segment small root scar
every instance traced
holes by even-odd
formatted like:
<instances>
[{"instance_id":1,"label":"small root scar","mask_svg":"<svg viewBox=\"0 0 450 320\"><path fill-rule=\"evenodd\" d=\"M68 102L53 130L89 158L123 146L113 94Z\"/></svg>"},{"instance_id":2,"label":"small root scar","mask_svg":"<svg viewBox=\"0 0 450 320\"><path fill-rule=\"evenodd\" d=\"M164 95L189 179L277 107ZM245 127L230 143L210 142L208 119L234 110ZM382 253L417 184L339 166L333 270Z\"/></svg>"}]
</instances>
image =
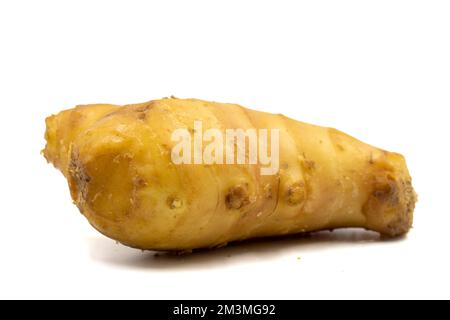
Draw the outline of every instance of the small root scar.
<instances>
[{"instance_id":1,"label":"small root scar","mask_svg":"<svg viewBox=\"0 0 450 320\"><path fill-rule=\"evenodd\" d=\"M173 196L169 196L167 199L167 205L168 205L170 209L180 209L183 205L183 204L182 200L178 198Z\"/></svg>"},{"instance_id":2,"label":"small root scar","mask_svg":"<svg viewBox=\"0 0 450 320\"><path fill-rule=\"evenodd\" d=\"M143 178L139 177L135 177L133 180L133 185L137 188L143 188L148 186L148 185L147 181Z\"/></svg>"},{"instance_id":3,"label":"small root scar","mask_svg":"<svg viewBox=\"0 0 450 320\"><path fill-rule=\"evenodd\" d=\"M287 203L292 206L298 205L302 203L306 200L306 195L305 184L302 182L298 182L293 184L288 188L286 196Z\"/></svg>"},{"instance_id":4,"label":"small root scar","mask_svg":"<svg viewBox=\"0 0 450 320\"><path fill-rule=\"evenodd\" d=\"M226 195L225 200L226 205L228 209L239 209L250 203L250 198L248 192L248 185L244 184L245 185L239 185L231 188Z\"/></svg>"}]
</instances>

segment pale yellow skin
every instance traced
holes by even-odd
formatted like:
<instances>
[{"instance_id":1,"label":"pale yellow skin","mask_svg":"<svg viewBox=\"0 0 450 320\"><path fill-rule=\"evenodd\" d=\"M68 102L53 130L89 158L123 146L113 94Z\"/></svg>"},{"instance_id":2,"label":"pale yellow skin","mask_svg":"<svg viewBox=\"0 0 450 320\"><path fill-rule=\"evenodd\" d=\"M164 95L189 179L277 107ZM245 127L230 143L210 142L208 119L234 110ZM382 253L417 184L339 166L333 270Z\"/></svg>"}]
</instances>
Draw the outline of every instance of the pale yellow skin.
<instances>
[{"instance_id":1,"label":"pale yellow skin","mask_svg":"<svg viewBox=\"0 0 450 320\"><path fill-rule=\"evenodd\" d=\"M68 180L73 200L92 225L103 234L124 244L137 248L159 250L183 250L220 246L232 241L347 227L358 227L376 231L384 235L397 236L407 233L411 226L416 198L404 159L401 155L384 151L368 145L334 129L315 126L295 121L283 116L253 111L234 104L225 104L192 99L165 98L140 104L123 106L107 105L93 105L79 106L48 118L47 122L45 157L64 173ZM193 132L194 120L203 120L203 129L263 128L280 130L280 172L272 176L261 176L259 165L174 165L171 160L171 151L176 142L171 141L171 133L178 128L188 128Z\"/></svg>"}]
</instances>

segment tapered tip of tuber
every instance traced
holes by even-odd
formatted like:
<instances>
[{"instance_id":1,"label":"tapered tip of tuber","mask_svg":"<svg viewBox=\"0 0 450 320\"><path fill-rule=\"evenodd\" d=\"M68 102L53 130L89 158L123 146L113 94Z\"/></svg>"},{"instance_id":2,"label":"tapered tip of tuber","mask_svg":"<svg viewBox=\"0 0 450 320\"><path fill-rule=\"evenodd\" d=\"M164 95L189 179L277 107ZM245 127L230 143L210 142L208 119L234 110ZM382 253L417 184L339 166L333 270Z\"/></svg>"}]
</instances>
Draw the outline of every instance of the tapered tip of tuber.
<instances>
[{"instance_id":1,"label":"tapered tip of tuber","mask_svg":"<svg viewBox=\"0 0 450 320\"><path fill-rule=\"evenodd\" d=\"M363 207L363 211L367 218L367 228L378 232L385 236L392 237L401 236L405 234L411 229L413 222L413 213L417 199L417 195L413 188L411 178L406 168L406 164L403 156L393 153L386 153L386 162L378 163L380 169L376 170L371 181L372 186L372 190L367 201Z\"/></svg>"}]
</instances>

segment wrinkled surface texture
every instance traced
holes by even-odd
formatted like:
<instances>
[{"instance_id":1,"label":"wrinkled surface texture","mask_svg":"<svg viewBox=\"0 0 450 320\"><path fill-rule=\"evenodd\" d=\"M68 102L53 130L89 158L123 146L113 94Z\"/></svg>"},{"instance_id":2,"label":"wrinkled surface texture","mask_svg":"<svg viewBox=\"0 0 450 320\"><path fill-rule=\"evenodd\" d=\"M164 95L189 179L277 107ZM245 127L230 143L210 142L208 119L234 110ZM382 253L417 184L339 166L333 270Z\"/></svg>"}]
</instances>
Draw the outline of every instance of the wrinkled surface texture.
<instances>
[{"instance_id":1,"label":"wrinkled surface texture","mask_svg":"<svg viewBox=\"0 0 450 320\"><path fill-rule=\"evenodd\" d=\"M121 106L101 104L80 106L47 118L45 158L59 169L67 178L73 200L90 223L103 234L122 243L136 248L160 250L183 250L224 245L229 242L257 237L273 236L347 227L358 227L376 231L386 236L397 236L407 233L412 224L414 207L416 198L404 158L400 155L375 148L336 130L302 123L283 116L253 111L234 104L225 104L192 99L165 98L140 104ZM171 151L176 142L171 141L171 133L178 128L189 128L193 135L194 120L202 120L204 129L253 128L280 129L280 169L277 175L261 176L259 165L174 165L171 160Z\"/></svg>"}]
</instances>

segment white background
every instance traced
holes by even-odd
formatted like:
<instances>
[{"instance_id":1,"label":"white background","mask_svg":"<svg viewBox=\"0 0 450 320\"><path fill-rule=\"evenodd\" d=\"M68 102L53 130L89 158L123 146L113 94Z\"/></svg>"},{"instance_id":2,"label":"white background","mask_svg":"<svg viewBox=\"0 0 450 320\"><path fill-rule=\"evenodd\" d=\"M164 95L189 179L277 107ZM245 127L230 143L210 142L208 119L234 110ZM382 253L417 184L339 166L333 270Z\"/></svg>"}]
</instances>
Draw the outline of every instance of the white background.
<instances>
[{"instance_id":1,"label":"white background","mask_svg":"<svg viewBox=\"0 0 450 320\"><path fill-rule=\"evenodd\" d=\"M450 298L449 258L450 196L449 153L450 63L450 1L92 1L19 1L0 1L0 136L1 140L0 298L236 298ZM303 121L339 128L366 142L405 154L419 197L414 228L406 239L394 241L378 241L375 234L356 231L324 233L305 239L297 238L247 243L223 249L179 257L138 251L121 246L95 232L72 205L65 179L39 154L44 145L45 116L79 104L105 102L120 104L146 101L171 95L237 103L251 108L284 114Z\"/></svg>"}]
</instances>

